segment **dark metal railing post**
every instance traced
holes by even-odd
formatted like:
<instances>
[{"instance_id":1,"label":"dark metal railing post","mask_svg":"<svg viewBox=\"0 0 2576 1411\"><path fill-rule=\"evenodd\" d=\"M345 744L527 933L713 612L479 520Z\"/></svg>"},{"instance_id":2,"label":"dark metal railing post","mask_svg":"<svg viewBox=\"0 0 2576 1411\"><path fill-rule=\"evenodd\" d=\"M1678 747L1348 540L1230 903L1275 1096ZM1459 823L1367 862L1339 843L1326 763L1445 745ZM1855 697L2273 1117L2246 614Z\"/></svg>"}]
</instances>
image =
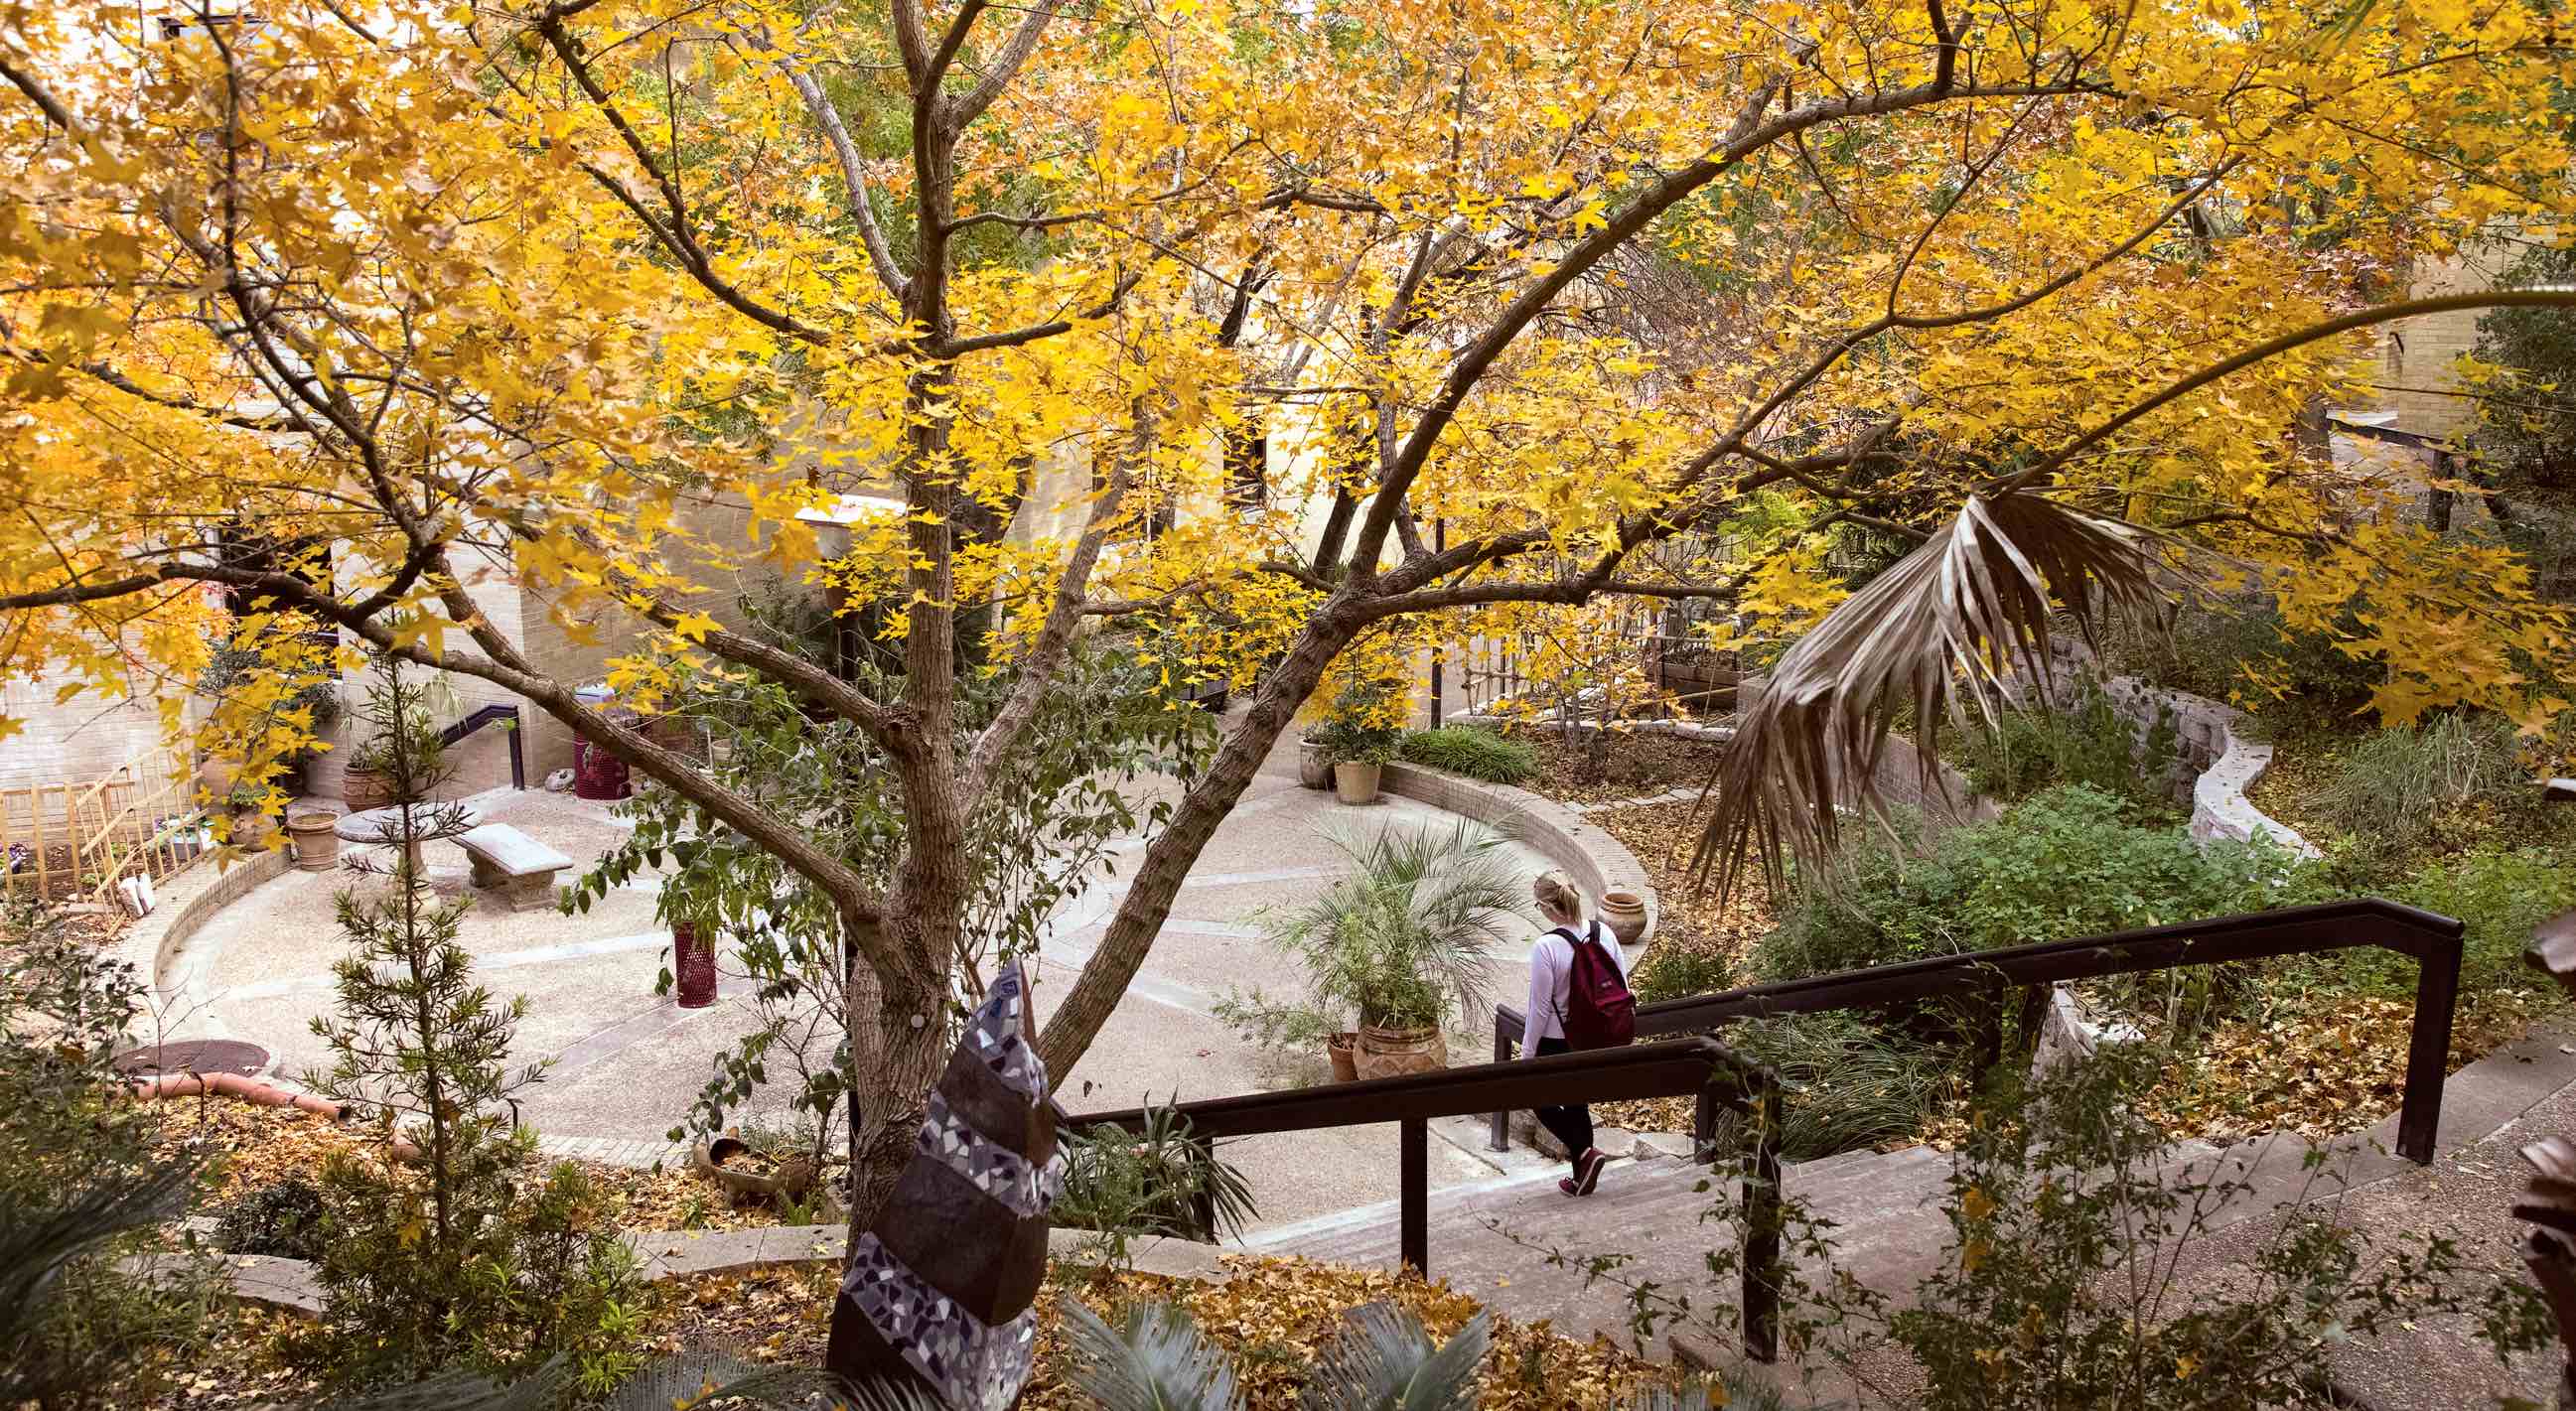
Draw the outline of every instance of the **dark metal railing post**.
<instances>
[{"instance_id":1,"label":"dark metal railing post","mask_svg":"<svg viewBox=\"0 0 2576 1411\"><path fill-rule=\"evenodd\" d=\"M1410 1117L1400 1122L1400 1246L1402 1262L1420 1275L1427 1275L1427 1121Z\"/></svg>"},{"instance_id":2,"label":"dark metal railing post","mask_svg":"<svg viewBox=\"0 0 2576 1411\"><path fill-rule=\"evenodd\" d=\"M1697 1164L1715 1163L1719 1157L1716 1135L1718 1114L1724 1100L1711 1088L1703 1088L1695 1095L1693 1125L1693 1161Z\"/></svg>"},{"instance_id":3,"label":"dark metal railing post","mask_svg":"<svg viewBox=\"0 0 2576 1411\"><path fill-rule=\"evenodd\" d=\"M1195 1229L1195 1238L1208 1243L1218 1242L1214 1141L1206 1139L1192 1139L1190 1143L1193 1178L1190 1203L1190 1219Z\"/></svg>"},{"instance_id":4,"label":"dark metal railing post","mask_svg":"<svg viewBox=\"0 0 2576 1411\"><path fill-rule=\"evenodd\" d=\"M2457 934L2425 943L2418 956L2418 979L2397 1141L2399 1153L2421 1165L2430 1165L2435 1153L2463 952L2463 938Z\"/></svg>"},{"instance_id":5,"label":"dark metal railing post","mask_svg":"<svg viewBox=\"0 0 2576 1411\"><path fill-rule=\"evenodd\" d=\"M1492 1061L1499 1063L1512 1061L1516 1056L1516 1048L1521 1035L1522 1024L1516 1012L1506 1006L1497 1006L1495 1013L1495 1035ZM1490 1117L1489 1150L1499 1153L1509 1151L1509 1111L1497 1110Z\"/></svg>"},{"instance_id":6,"label":"dark metal railing post","mask_svg":"<svg viewBox=\"0 0 2576 1411\"><path fill-rule=\"evenodd\" d=\"M1784 1220L1781 1183L1782 1098L1776 1077L1768 1069L1756 1071L1745 1079L1756 1136L1746 1155L1742 1199L1742 1306L1744 1351L1749 1358L1766 1363L1776 1361L1781 1278L1780 1249Z\"/></svg>"},{"instance_id":7,"label":"dark metal railing post","mask_svg":"<svg viewBox=\"0 0 2576 1411\"><path fill-rule=\"evenodd\" d=\"M2003 1049L2004 1008L2006 991L2002 975L1996 974L1988 977L1981 994L1975 1002L1976 1011L1972 1021L1976 1043L1976 1071L1981 1079L2001 1062Z\"/></svg>"}]
</instances>

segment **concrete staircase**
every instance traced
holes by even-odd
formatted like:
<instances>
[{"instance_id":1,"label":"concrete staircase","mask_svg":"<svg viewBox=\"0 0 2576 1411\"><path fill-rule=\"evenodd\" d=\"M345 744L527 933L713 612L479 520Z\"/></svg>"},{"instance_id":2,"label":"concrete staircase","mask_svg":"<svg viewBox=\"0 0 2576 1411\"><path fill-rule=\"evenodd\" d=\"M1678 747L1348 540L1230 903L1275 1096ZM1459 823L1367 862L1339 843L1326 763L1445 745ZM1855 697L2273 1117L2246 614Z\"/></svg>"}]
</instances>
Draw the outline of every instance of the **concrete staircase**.
<instances>
[{"instance_id":1,"label":"concrete staircase","mask_svg":"<svg viewBox=\"0 0 2576 1411\"><path fill-rule=\"evenodd\" d=\"M1431 1192L1427 1233L1431 1274L1521 1320L1550 1320L1560 1331L1582 1337L1596 1332L1632 1344L1623 1287L1588 1279L1584 1260L1627 1255L1614 1277L1629 1283L1651 1281L1668 1294L1686 1294L1702 1309L1711 1296L1732 1297L1732 1289L1709 1277L1706 1254L1738 1242L1731 1207L1738 1186L1732 1168L1707 1168L1676 1160L1621 1160L1607 1167L1593 1196L1570 1200L1555 1185L1563 1167ZM1926 1147L1883 1153L1862 1150L1784 1168L1783 1190L1817 1216L1833 1221L1840 1265L1878 1288L1910 1287L1940 1253L1950 1229L1940 1210L1951 1167L1947 1157ZM1264 1232L1245 1241L1246 1251L1392 1269L1399 1262L1397 1205L1383 1202ZM1568 1266L1551 1265L1549 1250L1565 1255Z\"/></svg>"}]
</instances>

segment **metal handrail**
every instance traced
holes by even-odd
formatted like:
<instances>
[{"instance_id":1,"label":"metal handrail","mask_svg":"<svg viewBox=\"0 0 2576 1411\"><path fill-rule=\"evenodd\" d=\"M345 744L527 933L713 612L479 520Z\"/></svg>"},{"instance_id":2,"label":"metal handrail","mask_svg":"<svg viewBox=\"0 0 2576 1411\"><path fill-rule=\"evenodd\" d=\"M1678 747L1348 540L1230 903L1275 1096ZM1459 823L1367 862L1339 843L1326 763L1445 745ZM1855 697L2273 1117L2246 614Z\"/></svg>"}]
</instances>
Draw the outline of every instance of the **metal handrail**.
<instances>
[{"instance_id":1,"label":"metal handrail","mask_svg":"<svg viewBox=\"0 0 2576 1411\"><path fill-rule=\"evenodd\" d=\"M2418 961L2417 990L2396 1148L2418 1164L2430 1164L2434 1153L2462 956L2463 921L2380 898L2366 897L1989 951L1880 965L1641 1005L1635 1013L1639 1036L1710 1031L1742 1019L1903 1004L1938 998L1968 996L1986 998L1986 1063L2000 1059L2002 1005L2007 988L2022 988L2024 1014L2032 1012L2046 987L2061 981L2364 947L2392 950ZM1526 1029L1519 1011L1497 1006L1495 1049L1497 1061L1509 1058ZM1497 1107L1491 1118L1491 1148L1506 1149L1508 1107ZM1711 1135L1711 1114L1704 1104L1697 1126L1703 1145Z\"/></svg>"},{"instance_id":2,"label":"metal handrail","mask_svg":"<svg viewBox=\"0 0 2576 1411\"><path fill-rule=\"evenodd\" d=\"M1399 1243L1404 1264L1427 1271L1427 1122L1432 1118L1483 1113L1492 1110L1695 1094L1704 1108L1727 1107L1749 1117L1757 1139L1743 1158L1741 1200L1743 1331L1747 1355L1766 1362L1776 1357L1781 1274L1780 1109L1776 1077L1715 1040L1702 1036L1401 1076L1183 1103L1165 1109L1133 1108L1066 1117L1060 1125L1071 1130L1110 1127L1139 1130L1157 1113L1178 1113L1195 1142L1397 1121L1400 1144Z\"/></svg>"},{"instance_id":3,"label":"metal handrail","mask_svg":"<svg viewBox=\"0 0 2576 1411\"><path fill-rule=\"evenodd\" d=\"M504 720L508 721L507 740L514 789L526 789L522 741L520 732L521 712L515 705L488 705L473 712L442 730L440 736L441 745L453 745L489 724Z\"/></svg>"}]
</instances>

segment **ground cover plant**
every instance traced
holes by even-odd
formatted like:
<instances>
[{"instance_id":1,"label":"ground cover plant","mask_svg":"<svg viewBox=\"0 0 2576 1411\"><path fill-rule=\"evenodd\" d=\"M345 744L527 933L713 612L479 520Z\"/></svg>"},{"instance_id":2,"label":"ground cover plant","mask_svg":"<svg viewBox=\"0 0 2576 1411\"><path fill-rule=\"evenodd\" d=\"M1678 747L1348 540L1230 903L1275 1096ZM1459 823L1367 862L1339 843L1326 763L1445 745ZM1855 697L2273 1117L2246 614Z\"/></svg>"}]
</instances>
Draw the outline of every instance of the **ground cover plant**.
<instances>
[{"instance_id":1,"label":"ground cover plant","mask_svg":"<svg viewBox=\"0 0 2576 1411\"><path fill-rule=\"evenodd\" d=\"M1492 783L1518 785L1539 773L1539 756L1535 747L1479 727L1451 725L1429 730L1406 731L1396 753L1401 760Z\"/></svg>"}]
</instances>

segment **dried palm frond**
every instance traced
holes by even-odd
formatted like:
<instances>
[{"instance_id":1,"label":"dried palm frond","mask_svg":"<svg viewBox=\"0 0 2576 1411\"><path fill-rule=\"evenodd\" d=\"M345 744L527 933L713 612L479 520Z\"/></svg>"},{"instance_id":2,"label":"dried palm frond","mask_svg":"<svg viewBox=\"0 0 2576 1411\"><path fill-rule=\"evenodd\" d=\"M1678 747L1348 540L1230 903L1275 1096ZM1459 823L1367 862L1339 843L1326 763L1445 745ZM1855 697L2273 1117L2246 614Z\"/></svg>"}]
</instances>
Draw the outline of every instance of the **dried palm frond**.
<instances>
[{"instance_id":1,"label":"dried palm frond","mask_svg":"<svg viewBox=\"0 0 2576 1411\"><path fill-rule=\"evenodd\" d=\"M1715 875L1721 894L1731 891L1754 856L1776 886L1785 857L1830 857L1844 807L1885 815L1875 780L1892 723L1910 705L1928 752L1941 722L1961 723L1968 705L1990 721L2000 710L2002 678L2019 659L2046 679L2051 612L2067 610L2090 638L2096 615L2148 608L2164 601L2159 536L2145 528L2025 491L1972 495L1949 526L1838 606L1782 656L1721 757L1712 786L1715 802L1692 864L1696 877Z\"/></svg>"}]
</instances>

